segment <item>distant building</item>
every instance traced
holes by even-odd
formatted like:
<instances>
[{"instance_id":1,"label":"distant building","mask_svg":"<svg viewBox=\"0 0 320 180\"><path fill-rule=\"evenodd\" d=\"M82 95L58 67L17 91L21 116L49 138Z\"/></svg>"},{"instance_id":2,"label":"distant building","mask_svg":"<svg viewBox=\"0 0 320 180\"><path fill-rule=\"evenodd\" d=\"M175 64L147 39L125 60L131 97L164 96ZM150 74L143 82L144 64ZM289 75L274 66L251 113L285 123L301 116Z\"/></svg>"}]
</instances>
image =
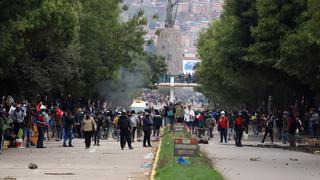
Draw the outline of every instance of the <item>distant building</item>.
<instances>
[{"instance_id":1,"label":"distant building","mask_svg":"<svg viewBox=\"0 0 320 180\"><path fill-rule=\"evenodd\" d=\"M177 75L183 72L182 59L183 58L182 41L181 32L172 28L166 28L162 30L161 30L160 34L157 40L157 53L162 56L166 57L166 62L168 66L168 72L172 75Z\"/></svg>"}]
</instances>

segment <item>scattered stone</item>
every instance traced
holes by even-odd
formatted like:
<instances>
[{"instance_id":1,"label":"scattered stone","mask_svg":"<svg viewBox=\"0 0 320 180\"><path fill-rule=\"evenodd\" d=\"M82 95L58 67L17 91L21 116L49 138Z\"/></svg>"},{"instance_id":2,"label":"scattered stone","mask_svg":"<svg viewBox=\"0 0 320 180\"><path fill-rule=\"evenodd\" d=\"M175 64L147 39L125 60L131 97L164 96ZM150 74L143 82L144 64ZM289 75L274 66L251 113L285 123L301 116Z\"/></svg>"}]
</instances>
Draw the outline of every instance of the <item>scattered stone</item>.
<instances>
[{"instance_id":1,"label":"scattered stone","mask_svg":"<svg viewBox=\"0 0 320 180\"><path fill-rule=\"evenodd\" d=\"M28 167L30 169L37 169L38 167L39 166L34 163L30 163Z\"/></svg>"},{"instance_id":2,"label":"scattered stone","mask_svg":"<svg viewBox=\"0 0 320 180\"><path fill-rule=\"evenodd\" d=\"M3 180L16 180L17 178L10 176L6 176L8 177L4 177Z\"/></svg>"},{"instance_id":3,"label":"scattered stone","mask_svg":"<svg viewBox=\"0 0 320 180\"><path fill-rule=\"evenodd\" d=\"M46 175L76 175L73 173L43 173Z\"/></svg>"},{"instance_id":4,"label":"scattered stone","mask_svg":"<svg viewBox=\"0 0 320 180\"><path fill-rule=\"evenodd\" d=\"M289 160L293 161L297 161L299 160L295 158L291 158Z\"/></svg>"},{"instance_id":5,"label":"scattered stone","mask_svg":"<svg viewBox=\"0 0 320 180\"><path fill-rule=\"evenodd\" d=\"M285 164L288 165L288 163Z\"/></svg>"},{"instance_id":6,"label":"scattered stone","mask_svg":"<svg viewBox=\"0 0 320 180\"><path fill-rule=\"evenodd\" d=\"M254 157L249 159L251 160L249 161L260 161L262 159L258 157Z\"/></svg>"},{"instance_id":7,"label":"scattered stone","mask_svg":"<svg viewBox=\"0 0 320 180\"><path fill-rule=\"evenodd\" d=\"M320 155L320 150L317 150L313 152L313 154Z\"/></svg>"},{"instance_id":8,"label":"scattered stone","mask_svg":"<svg viewBox=\"0 0 320 180\"><path fill-rule=\"evenodd\" d=\"M150 160L154 159L154 154L153 153L149 153L143 157L145 158L143 159L150 159Z\"/></svg>"}]
</instances>

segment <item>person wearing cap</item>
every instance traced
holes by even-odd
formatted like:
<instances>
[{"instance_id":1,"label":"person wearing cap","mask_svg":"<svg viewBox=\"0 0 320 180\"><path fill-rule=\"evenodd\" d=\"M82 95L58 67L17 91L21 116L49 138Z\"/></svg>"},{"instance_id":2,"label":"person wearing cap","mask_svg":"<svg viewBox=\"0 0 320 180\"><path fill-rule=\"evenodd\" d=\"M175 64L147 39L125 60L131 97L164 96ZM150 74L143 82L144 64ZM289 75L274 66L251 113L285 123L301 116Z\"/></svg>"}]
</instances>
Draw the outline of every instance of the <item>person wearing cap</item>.
<instances>
[{"instance_id":1,"label":"person wearing cap","mask_svg":"<svg viewBox=\"0 0 320 180\"><path fill-rule=\"evenodd\" d=\"M242 147L242 143L241 142L243 134L243 132L245 128L245 121L243 117L241 112L239 111L236 117L234 122L235 138L235 142L236 146L241 147Z\"/></svg>"},{"instance_id":2,"label":"person wearing cap","mask_svg":"<svg viewBox=\"0 0 320 180\"><path fill-rule=\"evenodd\" d=\"M224 142L223 141L224 138L225 142L226 144L227 142L227 130L229 126L229 121L227 117L226 116L224 110L223 112L222 110L221 115L218 120L218 128L220 132L220 143Z\"/></svg>"},{"instance_id":3,"label":"person wearing cap","mask_svg":"<svg viewBox=\"0 0 320 180\"><path fill-rule=\"evenodd\" d=\"M38 133L37 149L38 148L46 148L43 145L44 133L44 129L47 125L46 120L46 115L47 117L46 111L45 113L46 107L43 105L40 106L40 111L37 116L37 121L36 121Z\"/></svg>"},{"instance_id":4,"label":"person wearing cap","mask_svg":"<svg viewBox=\"0 0 320 180\"><path fill-rule=\"evenodd\" d=\"M146 111L145 116L143 120L143 128L144 136L143 143L143 147L152 147L151 144L150 140L151 132L153 124L153 121L152 120L149 112L147 112ZM148 143L148 146L145 144Z\"/></svg>"},{"instance_id":5,"label":"person wearing cap","mask_svg":"<svg viewBox=\"0 0 320 180\"><path fill-rule=\"evenodd\" d=\"M127 142L129 149L133 149L132 145L131 144L131 139L130 135L131 129L131 125L129 120L127 116L125 111L122 111L121 114L118 119L118 127L120 130L120 145L122 150L123 150Z\"/></svg>"}]
</instances>

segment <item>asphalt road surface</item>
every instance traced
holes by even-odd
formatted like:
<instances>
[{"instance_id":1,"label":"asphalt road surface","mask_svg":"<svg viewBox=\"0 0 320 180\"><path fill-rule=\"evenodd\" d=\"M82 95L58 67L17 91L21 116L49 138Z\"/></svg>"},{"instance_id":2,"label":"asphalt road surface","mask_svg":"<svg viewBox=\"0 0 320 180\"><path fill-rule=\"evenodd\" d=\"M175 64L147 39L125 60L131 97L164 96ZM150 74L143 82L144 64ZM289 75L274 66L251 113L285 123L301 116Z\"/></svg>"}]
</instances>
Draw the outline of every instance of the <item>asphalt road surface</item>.
<instances>
[{"instance_id":1,"label":"asphalt road surface","mask_svg":"<svg viewBox=\"0 0 320 180\"><path fill-rule=\"evenodd\" d=\"M150 159L145 159L145 156L154 150L151 148L143 148L141 142L137 142L133 143L134 150L125 149L121 151L119 142L113 141L104 141L100 142L101 146L93 146L89 149L85 149L84 140L75 140L73 144L76 147L62 147L62 142L45 142L46 149L26 148L11 148L3 152L0 156L0 179L7 177L12 177L21 180L40 180L74 179L93 179L97 180L101 179L124 180L142 180L149 179L151 168L146 166L147 165L154 160ZM36 169L29 169L28 166L30 162L36 163L39 167Z\"/></svg>"}]
</instances>

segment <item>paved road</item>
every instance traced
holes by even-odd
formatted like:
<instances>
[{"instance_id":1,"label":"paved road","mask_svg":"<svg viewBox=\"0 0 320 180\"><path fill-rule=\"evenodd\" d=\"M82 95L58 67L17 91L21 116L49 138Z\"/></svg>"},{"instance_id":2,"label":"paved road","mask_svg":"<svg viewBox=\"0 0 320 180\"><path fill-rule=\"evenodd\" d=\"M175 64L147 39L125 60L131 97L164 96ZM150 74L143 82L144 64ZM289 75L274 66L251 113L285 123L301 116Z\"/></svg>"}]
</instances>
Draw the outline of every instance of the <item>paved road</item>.
<instances>
[{"instance_id":1,"label":"paved road","mask_svg":"<svg viewBox=\"0 0 320 180\"><path fill-rule=\"evenodd\" d=\"M134 150L121 150L120 147L119 142L106 141L102 141L100 146L93 146L88 150L84 148L83 140L75 140L73 148L64 148L61 146L61 142L56 142L44 143L48 147L44 149L29 148L27 149L19 149L13 148L7 150L0 155L0 179L9 176L15 177L20 180L28 180L47 179L51 180L64 179L102 179L125 180L131 179L132 180L141 180L148 179L148 174L150 174L150 169L142 168L145 162L152 162L152 160L148 160L143 157L154 150L150 148L143 148L141 142L133 142ZM33 162L39 166L39 168L34 170L28 169L28 163ZM46 175L46 173L73 173L70 175Z\"/></svg>"},{"instance_id":2,"label":"paved road","mask_svg":"<svg viewBox=\"0 0 320 180\"><path fill-rule=\"evenodd\" d=\"M271 180L275 179L290 180L319 180L320 176L320 156L301 152L290 151L279 149L252 147L236 147L233 145L221 144L214 139L207 145L201 145L201 148L207 152L209 157L213 159L214 165L224 176L228 180L252 180L256 179L263 180ZM255 161L250 160L250 158L256 158ZM234 141L230 141L230 143L234 144Z\"/></svg>"}]
</instances>

